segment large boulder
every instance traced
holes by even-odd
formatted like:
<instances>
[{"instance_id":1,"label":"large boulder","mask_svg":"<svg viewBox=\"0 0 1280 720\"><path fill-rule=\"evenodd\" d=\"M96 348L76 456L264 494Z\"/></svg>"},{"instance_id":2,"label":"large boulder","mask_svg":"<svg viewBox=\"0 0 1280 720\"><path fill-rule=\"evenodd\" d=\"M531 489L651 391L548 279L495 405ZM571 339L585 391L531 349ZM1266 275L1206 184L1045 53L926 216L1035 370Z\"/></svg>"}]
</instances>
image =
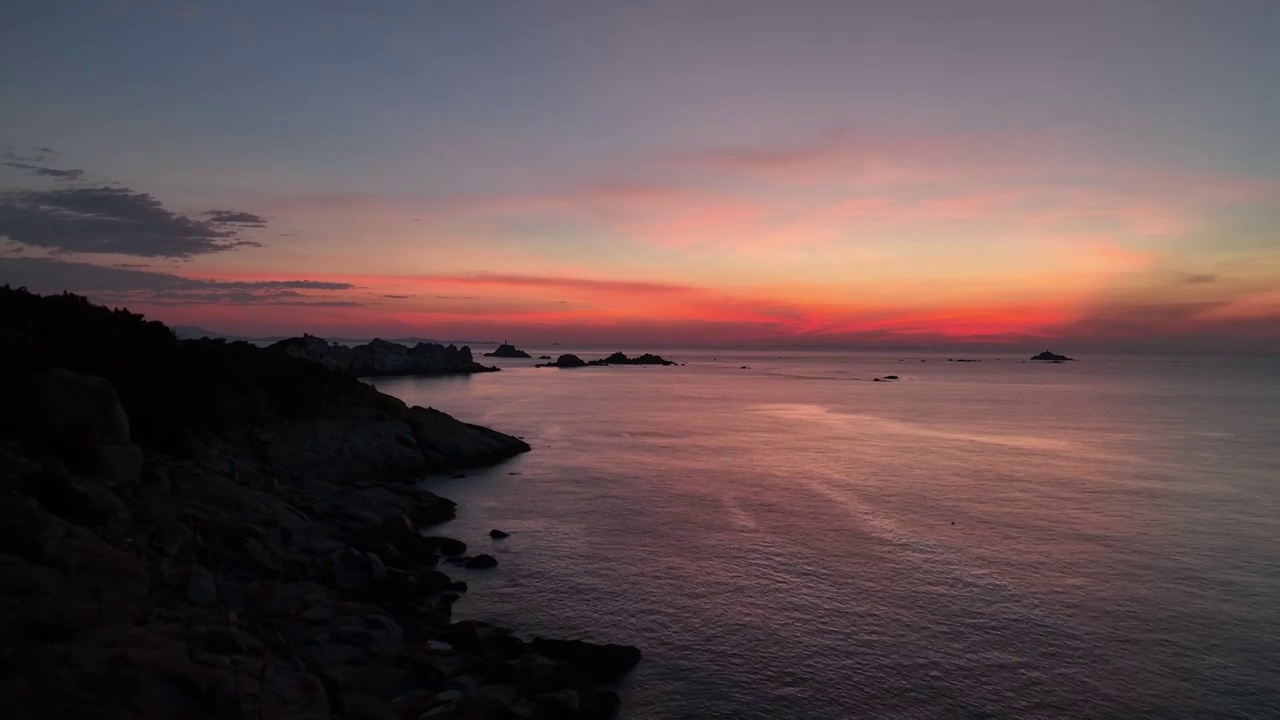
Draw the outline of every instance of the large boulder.
<instances>
[{"instance_id":1,"label":"large boulder","mask_svg":"<svg viewBox=\"0 0 1280 720\"><path fill-rule=\"evenodd\" d=\"M601 682L615 682L630 672L641 659L641 651L635 646L611 644L596 644L578 640L559 640L536 638L529 643L529 647L533 652L553 660L568 662L590 669Z\"/></svg>"},{"instance_id":2,"label":"large boulder","mask_svg":"<svg viewBox=\"0 0 1280 720\"><path fill-rule=\"evenodd\" d=\"M0 427L9 435L37 445L58 456L61 463L73 472L101 476L114 486L131 486L139 480L143 462L142 451L130 443L130 423L112 385L102 378L55 368L42 373L12 379L5 393L10 400L0 406Z\"/></svg>"},{"instance_id":3,"label":"large boulder","mask_svg":"<svg viewBox=\"0 0 1280 720\"><path fill-rule=\"evenodd\" d=\"M128 443L130 439L128 419L111 384L103 378L88 376L57 368L22 380L17 405L24 408L25 432L81 443L86 445Z\"/></svg>"},{"instance_id":4,"label":"large boulder","mask_svg":"<svg viewBox=\"0 0 1280 720\"><path fill-rule=\"evenodd\" d=\"M468 569L487 569L495 567L498 565L497 559L490 555L486 554L481 554L467 560L462 566Z\"/></svg>"}]
</instances>

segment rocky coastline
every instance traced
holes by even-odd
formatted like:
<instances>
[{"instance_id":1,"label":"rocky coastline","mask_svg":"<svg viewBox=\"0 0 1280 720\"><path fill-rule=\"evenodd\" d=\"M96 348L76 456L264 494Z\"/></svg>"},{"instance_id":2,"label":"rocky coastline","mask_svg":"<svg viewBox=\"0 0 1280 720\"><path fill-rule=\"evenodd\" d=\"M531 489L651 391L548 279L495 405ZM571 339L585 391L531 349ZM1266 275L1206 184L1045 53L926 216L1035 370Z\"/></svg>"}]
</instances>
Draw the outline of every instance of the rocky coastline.
<instances>
[{"instance_id":1,"label":"rocky coastline","mask_svg":"<svg viewBox=\"0 0 1280 720\"><path fill-rule=\"evenodd\" d=\"M449 611L467 584L440 571L441 557L465 555L465 543L421 531L454 516L454 503L403 480L497 462L529 450L524 441L383 395L344 372L242 343L179 340L163 325L71 295L44 297L0 287L0 337L11 350L0 359L6 402L0 410L0 674L8 717L375 719L400 718L608 718L615 712L619 697L609 688L641 659L637 648L571 640L519 639L509 630L472 621L452 622Z\"/></svg>"},{"instance_id":2,"label":"rocky coastline","mask_svg":"<svg viewBox=\"0 0 1280 720\"><path fill-rule=\"evenodd\" d=\"M500 368L480 364L474 360L470 348L419 342L411 347L375 338L368 343L351 347L337 343L331 343L322 338L305 334L299 337L285 339L268 346L268 351L314 362L329 368L359 377L372 377L396 375L435 375L495 372Z\"/></svg>"}]
</instances>

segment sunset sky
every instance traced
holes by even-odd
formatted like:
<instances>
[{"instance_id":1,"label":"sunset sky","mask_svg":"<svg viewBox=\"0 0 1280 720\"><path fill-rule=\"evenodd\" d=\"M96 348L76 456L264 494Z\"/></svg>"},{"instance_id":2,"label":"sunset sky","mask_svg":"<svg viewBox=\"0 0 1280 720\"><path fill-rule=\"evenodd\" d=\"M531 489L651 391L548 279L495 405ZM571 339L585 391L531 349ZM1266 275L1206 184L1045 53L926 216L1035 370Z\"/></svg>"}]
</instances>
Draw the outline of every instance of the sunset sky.
<instances>
[{"instance_id":1,"label":"sunset sky","mask_svg":"<svg viewBox=\"0 0 1280 720\"><path fill-rule=\"evenodd\" d=\"M0 281L44 292L70 290L168 322L239 335L299 334L490 339L527 343L971 344L1184 351L1280 351L1280 2L1239 0L756 2L752 0L255 2L31 1L6 6L0 37Z\"/></svg>"}]
</instances>

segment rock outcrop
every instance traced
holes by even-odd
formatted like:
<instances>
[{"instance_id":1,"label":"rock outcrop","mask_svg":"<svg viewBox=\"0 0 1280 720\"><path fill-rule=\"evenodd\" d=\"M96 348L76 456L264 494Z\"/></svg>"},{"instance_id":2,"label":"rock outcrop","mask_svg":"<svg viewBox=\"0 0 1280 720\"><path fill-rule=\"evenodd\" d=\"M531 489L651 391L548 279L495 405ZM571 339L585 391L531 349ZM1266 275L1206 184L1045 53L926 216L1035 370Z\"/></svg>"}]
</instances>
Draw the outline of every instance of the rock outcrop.
<instances>
[{"instance_id":1,"label":"rock outcrop","mask_svg":"<svg viewBox=\"0 0 1280 720\"><path fill-rule=\"evenodd\" d=\"M593 366L624 365L662 365L666 366L677 365L674 361L667 360L659 356L647 353L637 357L630 357L620 352L616 352L608 357L591 361L584 361L576 355L568 354L561 355L555 362L536 365L536 367L550 367L571 368Z\"/></svg>"},{"instance_id":2,"label":"rock outcrop","mask_svg":"<svg viewBox=\"0 0 1280 720\"><path fill-rule=\"evenodd\" d=\"M1075 359L1062 355L1056 354L1047 349L1046 350L1030 358L1030 360L1038 361L1057 362L1073 361Z\"/></svg>"},{"instance_id":3,"label":"rock outcrop","mask_svg":"<svg viewBox=\"0 0 1280 720\"><path fill-rule=\"evenodd\" d=\"M330 342L318 337L306 335L279 341L268 347L269 351L321 364L328 368L360 377L369 377L395 375L429 375L462 374L497 371L497 367L488 367L474 361L469 347L445 346L433 343L418 343L412 347L377 339L365 344L352 347Z\"/></svg>"},{"instance_id":4,"label":"rock outcrop","mask_svg":"<svg viewBox=\"0 0 1280 720\"><path fill-rule=\"evenodd\" d=\"M489 357L516 358L532 358L527 352L520 350L509 344L503 343L494 352L484 353L484 356Z\"/></svg>"},{"instance_id":5,"label":"rock outcrop","mask_svg":"<svg viewBox=\"0 0 1280 720\"><path fill-rule=\"evenodd\" d=\"M97 309L69 296L42 299L0 288L0 328L26 351L9 356L0 409L0 681L6 716L18 720L55 717L168 718L509 718L609 718L620 702L601 672L626 666L635 653L617 646L520 640L507 630L475 622L451 622L451 607L467 586L437 569L442 551L466 551L461 541L423 535L419 528L453 518L455 504L421 488L388 479L411 468L494 461L521 449L506 435L458 422L437 411L407 408L342 374L259 350L221 344L184 347L132 314ZM173 363L225 396L223 404L171 416L175 434L140 433L132 408L145 415L171 409L166 393L195 392L164 369ZM147 392L125 360L140 348L148 355L136 358L159 386ZM77 326L98 344L60 337ZM250 389L265 378L279 378L280 387ZM67 348L80 348L82 355L60 356ZM80 367L45 366L60 359ZM172 437L186 438L169 452Z\"/></svg>"},{"instance_id":6,"label":"rock outcrop","mask_svg":"<svg viewBox=\"0 0 1280 720\"><path fill-rule=\"evenodd\" d=\"M561 354L554 362L541 364L535 367L550 367L569 368L583 367L588 364L577 356L572 354Z\"/></svg>"},{"instance_id":7,"label":"rock outcrop","mask_svg":"<svg viewBox=\"0 0 1280 720\"><path fill-rule=\"evenodd\" d=\"M677 364L673 361L667 360L659 356L648 353L635 357L629 357L621 352L616 352L602 360L594 361L588 364L610 365L611 364L634 365L661 365L668 366Z\"/></svg>"}]
</instances>

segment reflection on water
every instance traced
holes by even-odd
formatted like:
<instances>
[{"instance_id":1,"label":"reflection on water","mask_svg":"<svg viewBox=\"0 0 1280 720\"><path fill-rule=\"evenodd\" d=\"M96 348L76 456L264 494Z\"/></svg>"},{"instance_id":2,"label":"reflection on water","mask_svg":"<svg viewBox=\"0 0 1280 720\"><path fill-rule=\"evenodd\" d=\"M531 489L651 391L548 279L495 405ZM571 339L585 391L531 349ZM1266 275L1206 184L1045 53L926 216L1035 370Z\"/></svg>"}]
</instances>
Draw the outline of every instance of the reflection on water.
<instances>
[{"instance_id":1,"label":"reflection on water","mask_svg":"<svg viewBox=\"0 0 1280 720\"><path fill-rule=\"evenodd\" d=\"M459 517L446 530L500 558L496 572L468 574L473 590L456 611L528 630L640 644L647 655L623 690L627 718L1279 716L1280 565L1273 547L1280 534L1280 380L1273 362L1099 358L1052 366L993 360L962 364L849 354L718 353L704 356L662 351L690 364L673 368L536 369L508 360L504 372L457 379L382 379L374 382L388 393L526 438L536 450L500 467L427 482L459 503ZM885 373L903 376L895 383L851 382ZM488 540L492 526L513 532L506 541Z\"/></svg>"},{"instance_id":2,"label":"reflection on water","mask_svg":"<svg viewBox=\"0 0 1280 720\"><path fill-rule=\"evenodd\" d=\"M869 433L890 433L902 435L912 435L937 440L989 443L1014 447L1062 452L1082 452L1080 447L1061 440L1022 434L982 434L951 431L925 425L860 414L834 412L818 405L786 404L765 404L750 409L787 419L821 422L847 429L850 436Z\"/></svg>"}]
</instances>

